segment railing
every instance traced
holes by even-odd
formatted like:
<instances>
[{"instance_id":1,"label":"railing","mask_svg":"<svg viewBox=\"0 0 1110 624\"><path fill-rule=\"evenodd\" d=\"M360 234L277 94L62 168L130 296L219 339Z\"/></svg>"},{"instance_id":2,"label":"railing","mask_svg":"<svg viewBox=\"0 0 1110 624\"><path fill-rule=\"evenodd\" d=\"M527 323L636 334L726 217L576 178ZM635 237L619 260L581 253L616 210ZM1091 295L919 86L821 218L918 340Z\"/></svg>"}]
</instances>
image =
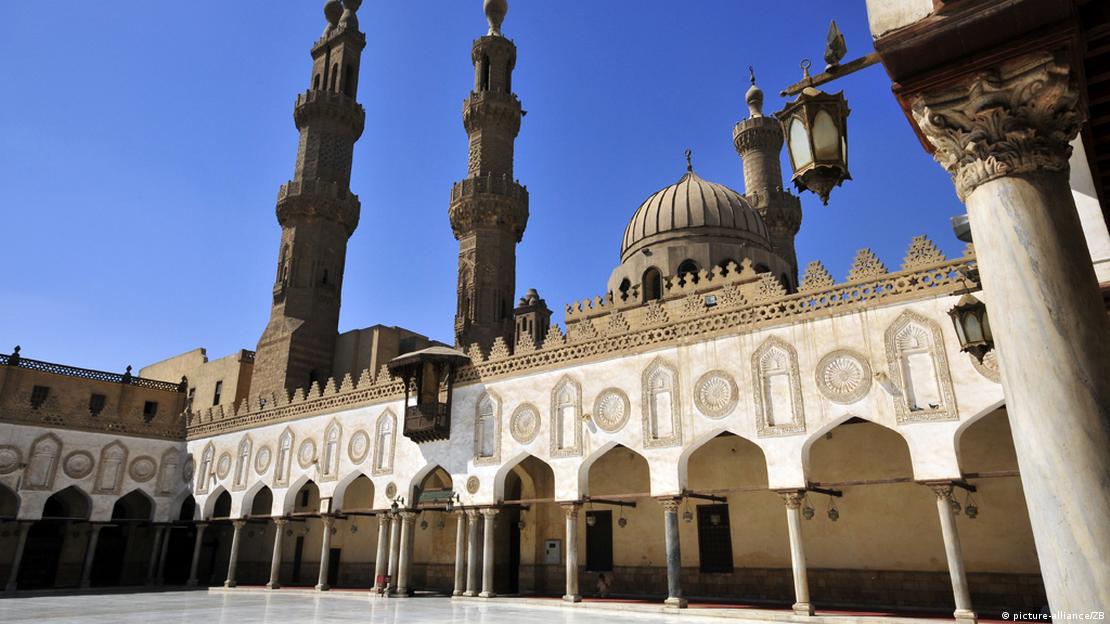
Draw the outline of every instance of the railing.
<instances>
[{"instance_id":1,"label":"railing","mask_svg":"<svg viewBox=\"0 0 1110 624\"><path fill-rule=\"evenodd\" d=\"M408 406L405 414L404 435L419 443L450 438L450 415L445 403L437 403Z\"/></svg>"},{"instance_id":2,"label":"railing","mask_svg":"<svg viewBox=\"0 0 1110 624\"><path fill-rule=\"evenodd\" d=\"M66 376L110 383L125 384L133 385L144 388L168 392L185 392L182 384L132 376L128 367L126 372L122 374L81 368L25 358L18 355L18 350L13 355L0 355L0 365L6 365L31 370Z\"/></svg>"}]
</instances>

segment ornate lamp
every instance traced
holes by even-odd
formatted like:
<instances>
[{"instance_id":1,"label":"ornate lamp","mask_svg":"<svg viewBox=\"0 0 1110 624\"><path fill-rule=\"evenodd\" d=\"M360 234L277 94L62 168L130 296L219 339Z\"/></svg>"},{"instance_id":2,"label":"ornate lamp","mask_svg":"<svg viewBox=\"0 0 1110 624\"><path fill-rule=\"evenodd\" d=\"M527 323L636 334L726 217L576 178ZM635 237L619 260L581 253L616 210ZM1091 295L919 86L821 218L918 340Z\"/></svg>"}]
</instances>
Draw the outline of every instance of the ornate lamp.
<instances>
[{"instance_id":1,"label":"ornate lamp","mask_svg":"<svg viewBox=\"0 0 1110 624\"><path fill-rule=\"evenodd\" d=\"M961 350L971 354L981 363L987 353L993 349L994 345L985 303L970 295L964 295L949 312L953 322L961 346Z\"/></svg>"},{"instance_id":2,"label":"ornate lamp","mask_svg":"<svg viewBox=\"0 0 1110 624\"><path fill-rule=\"evenodd\" d=\"M783 124L793 174L792 181L799 190L808 190L817 194L826 206L832 189L851 177L848 171L847 144L847 121L850 111L842 92L831 94L819 90L813 86L807 86L802 89L797 98L776 115ZM809 73L810 61L801 62L804 73L803 82L810 79Z\"/></svg>"}]
</instances>

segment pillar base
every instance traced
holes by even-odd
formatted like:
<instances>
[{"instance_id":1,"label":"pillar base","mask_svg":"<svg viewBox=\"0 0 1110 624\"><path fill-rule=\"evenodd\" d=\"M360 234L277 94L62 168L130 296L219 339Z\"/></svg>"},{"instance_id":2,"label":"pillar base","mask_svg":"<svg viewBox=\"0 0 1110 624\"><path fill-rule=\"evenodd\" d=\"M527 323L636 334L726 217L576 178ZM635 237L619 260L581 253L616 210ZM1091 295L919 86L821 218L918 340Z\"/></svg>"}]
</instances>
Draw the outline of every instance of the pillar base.
<instances>
[{"instance_id":1,"label":"pillar base","mask_svg":"<svg viewBox=\"0 0 1110 624\"><path fill-rule=\"evenodd\" d=\"M281 588L281 587L280 583L276 582L269 582L266 584L266 588L270 590L276 590Z\"/></svg>"},{"instance_id":2,"label":"pillar base","mask_svg":"<svg viewBox=\"0 0 1110 624\"><path fill-rule=\"evenodd\" d=\"M483 598L491 598L496 597L496 593L491 591L483 591L478 594L478 597Z\"/></svg>"},{"instance_id":3,"label":"pillar base","mask_svg":"<svg viewBox=\"0 0 1110 624\"><path fill-rule=\"evenodd\" d=\"M974 611L958 609L954 613L955 621L959 624L978 624L977 615Z\"/></svg>"},{"instance_id":4,"label":"pillar base","mask_svg":"<svg viewBox=\"0 0 1110 624\"><path fill-rule=\"evenodd\" d=\"M582 595L568 595L563 596L561 600L572 603L577 603L582 601Z\"/></svg>"},{"instance_id":5,"label":"pillar base","mask_svg":"<svg viewBox=\"0 0 1110 624\"><path fill-rule=\"evenodd\" d=\"M462 596L467 597L475 597L479 594L476 592L468 590L463 592Z\"/></svg>"},{"instance_id":6,"label":"pillar base","mask_svg":"<svg viewBox=\"0 0 1110 624\"><path fill-rule=\"evenodd\" d=\"M808 616L813 616L815 613L815 609L811 603L798 602L793 605L793 611L795 615Z\"/></svg>"},{"instance_id":7,"label":"pillar base","mask_svg":"<svg viewBox=\"0 0 1110 624\"><path fill-rule=\"evenodd\" d=\"M199 584L197 579L189 579L188 581L187 579L186 587L195 587Z\"/></svg>"},{"instance_id":8,"label":"pillar base","mask_svg":"<svg viewBox=\"0 0 1110 624\"><path fill-rule=\"evenodd\" d=\"M237 582L232 580L226 580L223 585L226 588L233 588L237 587Z\"/></svg>"},{"instance_id":9,"label":"pillar base","mask_svg":"<svg viewBox=\"0 0 1110 624\"><path fill-rule=\"evenodd\" d=\"M17 590L17 586L14 584L8 584L7 586L6 584L4 591L7 593L15 592Z\"/></svg>"},{"instance_id":10,"label":"pillar base","mask_svg":"<svg viewBox=\"0 0 1110 624\"><path fill-rule=\"evenodd\" d=\"M672 608L687 608L688 604L687 599L683 597L668 597L664 602L664 606Z\"/></svg>"},{"instance_id":11,"label":"pillar base","mask_svg":"<svg viewBox=\"0 0 1110 624\"><path fill-rule=\"evenodd\" d=\"M328 591L330 588L330 586L326 584L318 584L313 588L317 591Z\"/></svg>"},{"instance_id":12,"label":"pillar base","mask_svg":"<svg viewBox=\"0 0 1110 624\"><path fill-rule=\"evenodd\" d=\"M461 590L454 590L452 593L452 597L459 597L464 595L464 592Z\"/></svg>"}]
</instances>

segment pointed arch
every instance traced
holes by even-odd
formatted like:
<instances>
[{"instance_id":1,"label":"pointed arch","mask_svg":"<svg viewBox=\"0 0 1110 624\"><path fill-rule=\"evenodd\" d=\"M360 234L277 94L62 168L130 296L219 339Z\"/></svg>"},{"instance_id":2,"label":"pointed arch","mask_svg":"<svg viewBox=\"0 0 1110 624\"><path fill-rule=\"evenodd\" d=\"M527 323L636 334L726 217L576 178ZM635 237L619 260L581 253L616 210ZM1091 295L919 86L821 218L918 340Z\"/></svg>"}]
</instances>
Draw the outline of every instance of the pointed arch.
<instances>
[{"instance_id":1,"label":"pointed arch","mask_svg":"<svg viewBox=\"0 0 1110 624\"><path fill-rule=\"evenodd\" d=\"M271 515L273 506L273 497L272 490L261 480L257 480L246 489L240 500L240 516L253 515ZM260 495L268 500L265 513L260 514L256 513L256 504L260 499Z\"/></svg>"},{"instance_id":2,"label":"pointed arch","mask_svg":"<svg viewBox=\"0 0 1110 624\"><path fill-rule=\"evenodd\" d=\"M77 520L87 520L91 517L92 501L89 495L81 488L71 485L53 494L45 501L40 514L42 518Z\"/></svg>"},{"instance_id":3,"label":"pointed arch","mask_svg":"<svg viewBox=\"0 0 1110 624\"><path fill-rule=\"evenodd\" d=\"M436 492L435 499L455 491L453 475L440 464L428 464L414 476L407 489L407 500L411 506L415 506L419 503L422 496L427 492Z\"/></svg>"},{"instance_id":4,"label":"pointed arch","mask_svg":"<svg viewBox=\"0 0 1110 624\"><path fill-rule=\"evenodd\" d=\"M770 469L767 462L766 452L756 441L725 426L718 426L695 437L690 442L684 449L677 462L678 482L682 489L687 489L689 485L689 464L692 457L715 440L722 437L735 437L747 444L743 446L751 445L758 449L764 469L764 483Z\"/></svg>"},{"instance_id":5,"label":"pointed arch","mask_svg":"<svg viewBox=\"0 0 1110 624\"><path fill-rule=\"evenodd\" d=\"M531 474L532 470L544 471L544 479L550 474L551 486L551 492L548 496L553 496L555 489L555 473L551 465L536 456L526 452L521 452L504 462L499 468L494 477L494 490L493 494L494 500L502 500L505 495L505 486L510 473L520 470L525 470L534 483L537 475ZM534 486L538 490L539 486Z\"/></svg>"},{"instance_id":6,"label":"pointed arch","mask_svg":"<svg viewBox=\"0 0 1110 624\"><path fill-rule=\"evenodd\" d=\"M17 518L21 504L21 499L17 493L0 481L0 520L12 519Z\"/></svg>"},{"instance_id":7,"label":"pointed arch","mask_svg":"<svg viewBox=\"0 0 1110 624\"><path fill-rule=\"evenodd\" d=\"M60 460L63 443L56 435L49 433L38 437L32 444L22 489L48 491L52 489Z\"/></svg>"},{"instance_id":8,"label":"pointed arch","mask_svg":"<svg viewBox=\"0 0 1110 624\"><path fill-rule=\"evenodd\" d=\"M303 489L307 487L315 490L319 497L319 489L315 482L306 474L302 474L292 481L282 497L282 502L281 511L282 515L291 513L298 508L298 497Z\"/></svg>"},{"instance_id":9,"label":"pointed arch","mask_svg":"<svg viewBox=\"0 0 1110 624\"><path fill-rule=\"evenodd\" d=\"M502 401L496 393L485 391L480 396L475 405L475 430L474 449L475 465L495 465L500 463L502 423Z\"/></svg>"},{"instance_id":10,"label":"pointed arch","mask_svg":"<svg viewBox=\"0 0 1110 624\"><path fill-rule=\"evenodd\" d=\"M223 485L216 485L206 497L203 506L202 519L209 520L215 517L226 517L230 515L230 507L231 499L230 494ZM222 508L225 499L227 507L226 515L220 516L213 515L218 505L221 511L225 511Z\"/></svg>"},{"instance_id":11,"label":"pointed arch","mask_svg":"<svg viewBox=\"0 0 1110 624\"><path fill-rule=\"evenodd\" d=\"M249 433L242 436L237 446L236 456L232 482L232 489L236 491L240 491L246 488L250 475L253 446L253 439Z\"/></svg>"},{"instance_id":12,"label":"pointed arch","mask_svg":"<svg viewBox=\"0 0 1110 624\"><path fill-rule=\"evenodd\" d=\"M337 418L333 418L325 430L322 443L320 482L332 482L338 479L340 460L341 456L342 426Z\"/></svg>"},{"instance_id":13,"label":"pointed arch","mask_svg":"<svg viewBox=\"0 0 1110 624\"><path fill-rule=\"evenodd\" d=\"M661 358L656 358L643 372L641 377L642 397L641 405L643 433L643 444L645 448L664 448L682 445L682 426L680 378L678 371L673 365Z\"/></svg>"},{"instance_id":14,"label":"pointed arch","mask_svg":"<svg viewBox=\"0 0 1110 624\"><path fill-rule=\"evenodd\" d=\"M387 409L378 417L375 428L372 476L378 476L392 474L393 472L397 431L397 418L391 409Z\"/></svg>"},{"instance_id":15,"label":"pointed arch","mask_svg":"<svg viewBox=\"0 0 1110 624\"><path fill-rule=\"evenodd\" d=\"M550 424L549 430L550 440L549 449L551 458L570 457L580 457L583 451L582 404L582 387L572 376L564 375L551 391Z\"/></svg>"},{"instance_id":16,"label":"pointed arch","mask_svg":"<svg viewBox=\"0 0 1110 624\"><path fill-rule=\"evenodd\" d=\"M365 472L356 470L348 474L335 485L332 495L333 508L338 510L358 508L363 509L373 508L375 489L373 482ZM357 506L351 506L353 496L356 500ZM369 488L368 501L366 495L365 488Z\"/></svg>"},{"instance_id":17,"label":"pointed arch","mask_svg":"<svg viewBox=\"0 0 1110 624\"><path fill-rule=\"evenodd\" d=\"M140 520L147 521L152 520L155 508L155 501L143 490L136 488L116 500L113 506L111 520Z\"/></svg>"},{"instance_id":18,"label":"pointed arch","mask_svg":"<svg viewBox=\"0 0 1110 624\"><path fill-rule=\"evenodd\" d=\"M273 484L274 488L288 487L294 452L294 445L296 438L295 434L290 427L286 427L283 431L278 440L276 460L274 463Z\"/></svg>"},{"instance_id":19,"label":"pointed arch","mask_svg":"<svg viewBox=\"0 0 1110 624\"><path fill-rule=\"evenodd\" d=\"M650 464L644 455L629 447L615 442L609 442L591 453L579 466L579 496L597 495L598 492L591 492L591 476L594 467L598 461L606 457L613 458L615 454L625 454L632 458L633 466L622 466L621 470L626 478L634 478L630 476L642 469L644 483L632 485L633 491L647 492L651 490L652 477Z\"/></svg>"},{"instance_id":20,"label":"pointed arch","mask_svg":"<svg viewBox=\"0 0 1110 624\"><path fill-rule=\"evenodd\" d=\"M120 494L126 472L129 449L118 439L101 449L98 469L93 491L94 494Z\"/></svg>"}]
</instances>

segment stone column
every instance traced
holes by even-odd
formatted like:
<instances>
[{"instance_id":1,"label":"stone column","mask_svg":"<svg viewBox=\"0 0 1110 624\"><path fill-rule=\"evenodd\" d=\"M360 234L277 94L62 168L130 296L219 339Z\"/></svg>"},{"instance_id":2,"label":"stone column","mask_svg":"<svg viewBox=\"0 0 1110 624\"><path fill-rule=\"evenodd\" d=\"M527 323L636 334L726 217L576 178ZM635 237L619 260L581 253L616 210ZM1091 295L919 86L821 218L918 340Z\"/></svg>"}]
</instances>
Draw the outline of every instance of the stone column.
<instances>
[{"instance_id":1,"label":"stone column","mask_svg":"<svg viewBox=\"0 0 1110 624\"><path fill-rule=\"evenodd\" d=\"M953 591L956 608L954 614L956 621L961 624L976 624L977 616L972 607L958 532L952 498L953 486L949 484L929 484L936 497L937 509L940 520L945 550Z\"/></svg>"},{"instance_id":2,"label":"stone column","mask_svg":"<svg viewBox=\"0 0 1110 624\"><path fill-rule=\"evenodd\" d=\"M268 589L275 590L280 588L280 570L282 562L283 546L283 541L284 535L288 521L286 518L274 518L275 531L270 574L269 580L266 586Z\"/></svg>"},{"instance_id":3,"label":"stone column","mask_svg":"<svg viewBox=\"0 0 1110 624\"><path fill-rule=\"evenodd\" d=\"M236 575L236 570L240 544L241 532L246 523L244 520L233 520L233 533L226 580L224 586L228 588L233 588L237 586Z\"/></svg>"},{"instance_id":4,"label":"stone column","mask_svg":"<svg viewBox=\"0 0 1110 624\"><path fill-rule=\"evenodd\" d=\"M413 511L406 510L399 512L402 524L399 551L399 560L397 570L397 596L411 596L410 579L414 526L414 520L417 514Z\"/></svg>"},{"instance_id":5,"label":"stone column","mask_svg":"<svg viewBox=\"0 0 1110 624\"><path fill-rule=\"evenodd\" d=\"M387 593L392 594L396 592L397 586L397 576L399 564L400 548L400 533L402 525L402 520L397 514L393 514L391 523L388 564L388 574L389 580L387 589Z\"/></svg>"},{"instance_id":6,"label":"stone column","mask_svg":"<svg viewBox=\"0 0 1110 624\"><path fill-rule=\"evenodd\" d=\"M477 596L479 592L478 583L478 562L479 558L478 553L478 516L479 514L477 510L468 510L465 512L468 519L467 554L467 566L466 589L463 595L470 597Z\"/></svg>"},{"instance_id":7,"label":"stone column","mask_svg":"<svg viewBox=\"0 0 1110 624\"><path fill-rule=\"evenodd\" d=\"M158 559L161 552L161 542L165 525L154 525L155 532L148 565L148 571L145 584L149 586L154 584L156 571L158 566Z\"/></svg>"},{"instance_id":8,"label":"stone column","mask_svg":"<svg viewBox=\"0 0 1110 624\"><path fill-rule=\"evenodd\" d=\"M187 587L194 587L198 585L198 578L197 578L199 562L199 558L202 545L203 535L208 524L203 522L195 523L196 534L190 569L190 574L187 583Z\"/></svg>"},{"instance_id":9,"label":"stone column","mask_svg":"<svg viewBox=\"0 0 1110 624\"><path fill-rule=\"evenodd\" d=\"M997 351L1010 425L1047 595L1053 612L1089 612L1110 605L1110 569L1101 553L1110 542L1110 452L1110 327L1068 182L1070 144L1081 124L1077 78L1066 52L1034 52L943 87L909 97L913 116L923 134L936 149L935 158L952 174L958 195L967 203L980 275Z\"/></svg>"},{"instance_id":10,"label":"stone column","mask_svg":"<svg viewBox=\"0 0 1110 624\"><path fill-rule=\"evenodd\" d=\"M681 500L676 498L659 499L664 511L665 539L668 586L668 595L664 605L677 608L683 608L687 607L687 600L682 596L681 581L681 559L678 512Z\"/></svg>"},{"instance_id":11,"label":"stone column","mask_svg":"<svg viewBox=\"0 0 1110 624\"><path fill-rule=\"evenodd\" d=\"M461 596L464 592L466 588L466 516L462 510L457 510L452 513L457 517L456 530L455 567L454 572L454 589L452 593L453 596Z\"/></svg>"},{"instance_id":12,"label":"stone column","mask_svg":"<svg viewBox=\"0 0 1110 624\"><path fill-rule=\"evenodd\" d=\"M314 588L318 591L327 591L331 588L328 584L328 571L330 559L330 549L331 535L335 520L334 516L326 515L322 515L321 519L323 527L320 562L318 577L318 582Z\"/></svg>"},{"instance_id":13,"label":"stone column","mask_svg":"<svg viewBox=\"0 0 1110 624\"><path fill-rule=\"evenodd\" d=\"M375 564L375 575L373 591L380 594L385 592L387 588L385 581L385 577L388 572L389 539L391 519L389 513L380 513L378 516L379 526L376 551Z\"/></svg>"},{"instance_id":14,"label":"stone column","mask_svg":"<svg viewBox=\"0 0 1110 624\"><path fill-rule=\"evenodd\" d=\"M485 598L491 598L497 595L494 590L494 568L495 564L494 553L494 526L495 518L499 510L495 508L485 508L480 511L484 519L483 554L482 589L479 596Z\"/></svg>"},{"instance_id":15,"label":"stone column","mask_svg":"<svg viewBox=\"0 0 1110 624\"><path fill-rule=\"evenodd\" d=\"M92 523L90 529L90 534L83 566L82 574L80 584L81 588L90 588L91 572L94 560L100 530L104 525L100 523Z\"/></svg>"},{"instance_id":16,"label":"stone column","mask_svg":"<svg viewBox=\"0 0 1110 624\"><path fill-rule=\"evenodd\" d=\"M785 502L788 527L795 594L796 599L793 608L795 615L814 616L814 608L810 600L807 575L807 568L802 536L800 508L805 491L800 491L779 492Z\"/></svg>"},{"instance_id":17,"label":"stone column","mask_svg":"<svg viewBox=\"0 0 1110 624\"><path fill-rule=\"evenodd\" d=\"M164 573L170 540L172 535L173 525L166 525L164 533L156 570L155 581L155 585L164 585Z\"/></svg>"},{"instance_id":18,"label":"stone column","mask_svg":"<svg viewBox=\"0 0 1110 624\"><path fill-rule=\"evenodd\" d=\"M5 591L10 592L16 591L18 584L18 574L20 569L26 541L29 530L32 523L20 521L19 523L19 534L15 550L13 554L9 576L5 587Z\"/></svg>"},{"instance_id":19,"label":"stone column","mask_svg":"<svg viewBox=\"0 0 1110 624\"><path fill-rule=\"evenodd\" d=\"M579 592L578 573L578 541L577 537L578 517L581 505L576 503L570 503L561 505L565 515L565 594L562 600L570 602L580 602L582 598Z\"/></svg>"}]
</instances>

